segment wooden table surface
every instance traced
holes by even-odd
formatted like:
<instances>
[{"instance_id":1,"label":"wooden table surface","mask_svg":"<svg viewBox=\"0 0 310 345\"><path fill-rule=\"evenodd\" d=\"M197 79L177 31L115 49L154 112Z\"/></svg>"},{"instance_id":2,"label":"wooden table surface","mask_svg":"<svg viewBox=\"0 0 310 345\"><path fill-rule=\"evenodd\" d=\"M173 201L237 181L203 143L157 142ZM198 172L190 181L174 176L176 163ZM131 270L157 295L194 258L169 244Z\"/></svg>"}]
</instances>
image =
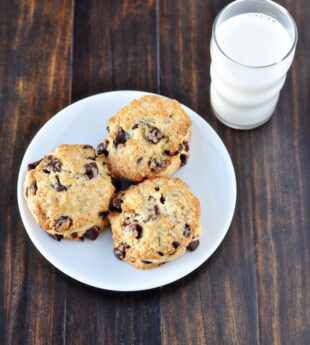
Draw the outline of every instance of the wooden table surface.
<instances>
[{"instance_id":1,"label":"wooden table surface","mask_svg":"<svg viewBox=\"0 0 310 345\"><path fill-rule=\"evenodd\" d=\"M310 0L279 0L295 17L299 32L299 40L295 59L272 120L259 129L244 132L233 130L219 123L212 114L209 101L210 61L209 47L212 23L217 13L229 1L211 0L147 0L133 1L111 0L26 0L0 0L0 114L1 118L0 141L1 158L0 171L1 190L0 207L1 216L0 259L1 277L0 344L112 344L168 344L263 344L310 344L310 91L309 87L310 65ZM238 199L234 218L227 236L212 257L192 274L168 286L144 292L132 293L115 293L88 287L64 275L43 258L31 242L22 224L17 205L16 186L19 167L27 146L40 127L58 111L72 102L96 93L119 89L147 90L177 99L199 113L217 131L229 150L235 167L238 185Z\"/></svg>"}]
</instances>

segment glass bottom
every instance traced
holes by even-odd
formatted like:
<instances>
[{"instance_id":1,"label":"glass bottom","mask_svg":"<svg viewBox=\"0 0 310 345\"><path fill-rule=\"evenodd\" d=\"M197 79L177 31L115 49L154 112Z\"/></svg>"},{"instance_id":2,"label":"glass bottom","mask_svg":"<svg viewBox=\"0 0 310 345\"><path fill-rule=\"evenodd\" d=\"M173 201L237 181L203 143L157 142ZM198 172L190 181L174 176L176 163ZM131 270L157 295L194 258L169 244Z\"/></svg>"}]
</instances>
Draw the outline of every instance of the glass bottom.
<instances>
[{"instance_id":1,"label":"glass bottom","mask_svg":"<svg viewBox=\"0 0 310 345\"><path fill-rule=\"evenodd\" d=\"M261 126L268 122L272 116L273 112L271 113L269 117L268 117L262 121L255 124L249 125L241 125L232 123L224 119L215 111L213 107L212 106L212 110L216 118L225 125L234 129L241 130L248 130L256 128Z\"/></svg>"}]
</instances>

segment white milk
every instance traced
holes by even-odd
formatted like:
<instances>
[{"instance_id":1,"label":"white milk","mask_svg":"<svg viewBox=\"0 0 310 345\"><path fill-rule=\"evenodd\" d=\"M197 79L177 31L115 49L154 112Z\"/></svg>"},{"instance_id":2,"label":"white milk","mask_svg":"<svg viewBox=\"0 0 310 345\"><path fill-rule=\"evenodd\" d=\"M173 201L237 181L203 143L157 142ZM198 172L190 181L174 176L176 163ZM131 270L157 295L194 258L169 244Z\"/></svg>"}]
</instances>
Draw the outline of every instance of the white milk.
<instances>
[{"instance_id":1,"label":"white milk","mask_svg":"<svg viewBox=\"0 0 310 345\"><path fill-rule=\"evenodd\" d=\"M211 68L211 103L214 111L221 121L233 127L244 129L255 127L267 121L273 113L282 87L286 77L286 73L289 68L293 58L294 52L287 58L283 59L289 52L293 43L291 37L284 27L276 20L266 15L257 13L244 13L230 18L218 26L215 33L216 43L213 37L211 44L211 55L212 59Z\"/></svg>"}]
</instances>

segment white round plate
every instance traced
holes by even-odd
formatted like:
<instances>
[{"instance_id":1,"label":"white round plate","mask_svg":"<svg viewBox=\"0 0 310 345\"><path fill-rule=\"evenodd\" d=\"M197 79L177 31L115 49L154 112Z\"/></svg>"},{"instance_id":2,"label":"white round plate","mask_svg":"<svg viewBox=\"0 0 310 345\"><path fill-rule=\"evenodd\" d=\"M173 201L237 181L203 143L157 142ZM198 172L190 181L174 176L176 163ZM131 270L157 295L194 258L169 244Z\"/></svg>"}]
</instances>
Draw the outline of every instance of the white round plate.
<instances>
[{"instance_id":1,"label":"white round plate","mask_svg":"<svg viewBox=\"0 0 310 345\"><path fill-rule=\"evenodd\" d=\"M190 157L186 165L175 174L184 180L190 187L193 192L200 200L202 212L201 216L202 232L200 239L200 245L196 251L186 253L181 257L160 267L147 270L139 270L115 258L112 250L113 246L111 231L105 231L94 241L65 241L57 242L48 236L35 221L27 207L23 194L22 186L27 168L27 164L38 160L58 145L67 143L90 144L96 147L106 135L106 127L108 118L129 102L148 93L136 91L114 91L91 96L75 103L65 108L47 122L39 131L30 144L23 158L19 173L17 190L19 208L22 220L29 236L36 247L47 260L60 270L69 276L88 285L108 290L123 291L135 291L149 289L165 285L183 277L193 271L209 258L222 241L230 225L234 211L236 199L236 183L234 169L229 155L222 141L213 129L196 113L185 106L183 106L192 119L192 136L190 142Z\"/></svg>"}]
</instances>

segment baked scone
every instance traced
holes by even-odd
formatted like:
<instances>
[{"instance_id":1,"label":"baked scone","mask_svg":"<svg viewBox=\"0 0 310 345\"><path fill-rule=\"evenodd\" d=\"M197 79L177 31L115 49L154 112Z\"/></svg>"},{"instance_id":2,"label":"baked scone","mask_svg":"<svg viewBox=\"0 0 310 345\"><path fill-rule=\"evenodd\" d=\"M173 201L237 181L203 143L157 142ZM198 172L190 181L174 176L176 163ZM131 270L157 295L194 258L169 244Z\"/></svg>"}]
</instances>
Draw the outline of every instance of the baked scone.
<instances>
[{"instance_id":1,"label":"baked scone","mask_svg":"<svg viewBox=\"0 0 310 345\"><path fill-rule=\"evenodd\" d=\"M107 155L110 170L115 177L121 177L133 181L138 182L148 178L161 177L169 177L177 170L186 163L188 157L191 120L180 104L175 100L159 96L147 95L131 102L123 108L108 120L108 139L98 146L97 153Z\"/></svg>"},{"instance_id":2,"label":"baked scone","mask_svg":"<svg viewBox=\"0 0 310 345\"><path fill-rule=\"evenodd\" d=\"M125 261L140 269L146 269L158 266L168 261L175 259L184 253L187 248L190 252L194 250L199 246L200 224L200 205L198 200L193 194L185 183L181 179L177 178L170 179L166 178L155 178L136 185L132 185L128 190L119 192L113 199L109 215L114 243L114 253L117 258Z\"/></svg>"},{"instance_id":3,"label":"baked scone","mask_svg":"<svg viewBox=\"0 0 310 345\"><path fill-rule=\"evenodd\" d=\"M41 227L57 240L65 239L86 239L95 240L99 233L109 225L107 217L109 206L114 192L114 188L107 165L105 156L96 157L95 149L88 145L61 145L39 161L28 165L28 170L24 184L24 193L29 209Z\"/></svg>"}]
</instances>

